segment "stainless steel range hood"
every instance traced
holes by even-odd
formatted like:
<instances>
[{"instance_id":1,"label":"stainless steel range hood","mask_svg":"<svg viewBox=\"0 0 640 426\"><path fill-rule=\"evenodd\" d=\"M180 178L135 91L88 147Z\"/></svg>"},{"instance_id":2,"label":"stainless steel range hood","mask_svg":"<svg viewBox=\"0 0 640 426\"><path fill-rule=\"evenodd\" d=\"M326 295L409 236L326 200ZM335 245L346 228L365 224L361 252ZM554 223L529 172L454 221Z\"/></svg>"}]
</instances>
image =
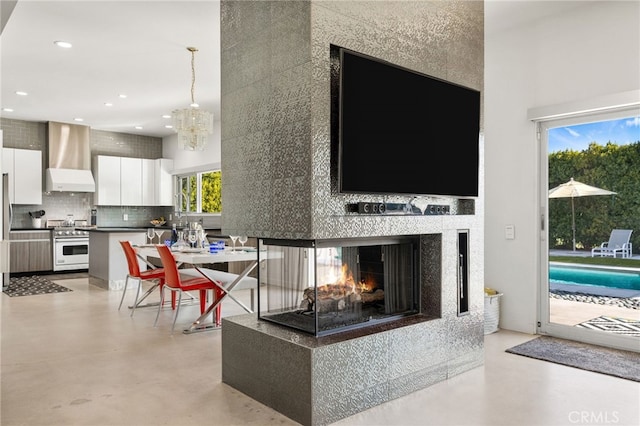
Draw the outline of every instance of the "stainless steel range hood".
<instances>
[{"instance_id":1,"label":"stainless steel range hood","mask_svg":"<svg viewBox=\"0 0 640 426\"><path fill-rule=\"evenodd\" d=\"M95 181L91 172L90 131L89 126L52 122L48 122L48 138L49 164L46 173L46 191L87 192L95 192Z\"/></svg>"}]
</instances>

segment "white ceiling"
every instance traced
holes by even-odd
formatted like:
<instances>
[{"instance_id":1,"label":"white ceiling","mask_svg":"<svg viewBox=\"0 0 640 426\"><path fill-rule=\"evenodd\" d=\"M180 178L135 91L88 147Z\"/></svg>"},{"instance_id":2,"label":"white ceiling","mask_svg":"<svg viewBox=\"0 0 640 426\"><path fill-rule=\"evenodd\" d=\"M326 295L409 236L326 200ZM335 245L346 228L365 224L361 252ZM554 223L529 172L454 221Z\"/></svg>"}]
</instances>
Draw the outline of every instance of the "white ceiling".
<instances>
[{"instance_id":1,"label":"white ceiling","mask_svg":"<svg viewBox=\"0 0 640 426\"><path fill-rule=\"evenodd\" d=\"M1 108L13 108L14 112L0 112L2 117L33 121L53 121L73 123L76 117L84 118L83 124L95 129L159 137L174 134L173 130L164 128L172 121L161 117L175 109L188 107L191 102L191 54L186 48L190 46L198 48L195 57L195 101L204 109L214 112L219 111L219 1L35 1L19 0L0 37L1 69ZM56 39L73 43L73 49L62 49L52 44ZM14 94L18 90L28 92L28 97ZM118 98L121 93L127 94L126 100ZM114 106L106 107L105 102L111 102ZM135 130L136 125L143 126L142 130Z\"/></svg>"},{"instance_id":2,"label":"white ceiling","mask_svg":"<svg viewBox=\"0 0 640 426\"><path fill-rule=\"evenodd\" d=\"M214 112L215 120L219 120L220 103L219 30L219 0L125 1L47 1L19 0L0 35L1 86L0 109L13 108L13 112L0 111L0 117L40 122L53 121L72 123L77 116L85 120L81 123L94 129L158 137L170 136L174 130L164 128L172 121L161 117L176 109L187 107L191 101L191 55L186 48L192 46L199 49L195 56L195 99L201 108ZM485 4L485 32L489 34L570 9L590 1L515 1L487 0ZM73 49L60 49L52 43L58 39L73 43ZM29 96L17 96L15 91L25 91ZM127 94L126 100L118 98L121 93ZM106 107L105 102L112 102L114 106Z\"/></svg>"}]
</instances>

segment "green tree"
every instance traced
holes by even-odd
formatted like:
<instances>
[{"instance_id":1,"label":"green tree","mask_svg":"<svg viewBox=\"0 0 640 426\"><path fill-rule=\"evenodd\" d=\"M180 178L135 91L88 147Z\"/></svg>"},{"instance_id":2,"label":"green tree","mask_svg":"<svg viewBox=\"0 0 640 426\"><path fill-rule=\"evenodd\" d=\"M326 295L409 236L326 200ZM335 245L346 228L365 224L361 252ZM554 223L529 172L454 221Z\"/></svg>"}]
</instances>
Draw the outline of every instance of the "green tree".
<instances>
[{"instance_id":1,"label":"green tree","mask_svg":"<svg viewBox=\"0 0 640 426\"><path fill-rule=\"evenodd\" d=\"M219 213L222 211L221 192L221 171L212 171L214 172L202 173L202 213Z\"/></svg>"},{"instance_id":2,"label":"green tree","mask_svg":"<svg viewBox=\"0 0 640 426\"><path fill-rule=\"evenodd\" d=\"M612 229L633 229L632 242L636 254L640 248L640 141L625 145L619 145L609 142L605 146L592 142L585 151L567 150L549 154L549 189L561 184L572 178L586 184L614 191L618 195L581 197L574 198L575 210L576 241L578 246L589 249L607 240ZM571 249L572 244L571 199L549 199L549 248Z\"/></svg>"}]
</instances>

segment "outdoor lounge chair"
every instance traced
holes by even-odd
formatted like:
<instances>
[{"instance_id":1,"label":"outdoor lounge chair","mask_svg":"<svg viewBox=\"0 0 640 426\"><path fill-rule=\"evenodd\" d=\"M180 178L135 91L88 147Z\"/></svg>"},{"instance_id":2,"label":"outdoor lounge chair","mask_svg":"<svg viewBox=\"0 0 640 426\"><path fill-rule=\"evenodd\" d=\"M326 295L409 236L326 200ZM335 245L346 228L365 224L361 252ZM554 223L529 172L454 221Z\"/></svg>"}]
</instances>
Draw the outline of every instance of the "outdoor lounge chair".
<instances>
[{"instance_id":1,"label":"outdoor lounge chair","mask_svg":"<svg viewBox=\"0 0 640 426\"><path fill-rule=\"evenodd\" d=\"M619 252L623 258L630 258L632 255L632 243L629 241L633 230L617 229L612 230L612 231L608 242L604 242L598 247L592 248L592 257L598 255L601 257L610 256L615 258Z\"/></svg>"}]
</instances>

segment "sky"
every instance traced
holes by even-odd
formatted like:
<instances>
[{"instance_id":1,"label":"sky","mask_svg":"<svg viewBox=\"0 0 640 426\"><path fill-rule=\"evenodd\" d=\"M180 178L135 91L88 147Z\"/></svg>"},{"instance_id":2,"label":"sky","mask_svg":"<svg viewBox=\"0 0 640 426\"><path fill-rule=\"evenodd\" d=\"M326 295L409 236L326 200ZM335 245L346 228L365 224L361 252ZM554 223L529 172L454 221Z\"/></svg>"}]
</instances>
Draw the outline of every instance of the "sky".
<instances>
[{"instance_id":1,"label":"sky","mask_svg":"<svg viewBox=\"0 0 640 426\"><path fill-rule=\"evenodd\" d=\"M569 149L579 151L586 150L591 142L595 142L600 145L604 145L608 142L624 145L640 141L640 116L621 119L562 127L550 129L548 133L548 152L550 153Z\"/></svg>"}]
</instances>

